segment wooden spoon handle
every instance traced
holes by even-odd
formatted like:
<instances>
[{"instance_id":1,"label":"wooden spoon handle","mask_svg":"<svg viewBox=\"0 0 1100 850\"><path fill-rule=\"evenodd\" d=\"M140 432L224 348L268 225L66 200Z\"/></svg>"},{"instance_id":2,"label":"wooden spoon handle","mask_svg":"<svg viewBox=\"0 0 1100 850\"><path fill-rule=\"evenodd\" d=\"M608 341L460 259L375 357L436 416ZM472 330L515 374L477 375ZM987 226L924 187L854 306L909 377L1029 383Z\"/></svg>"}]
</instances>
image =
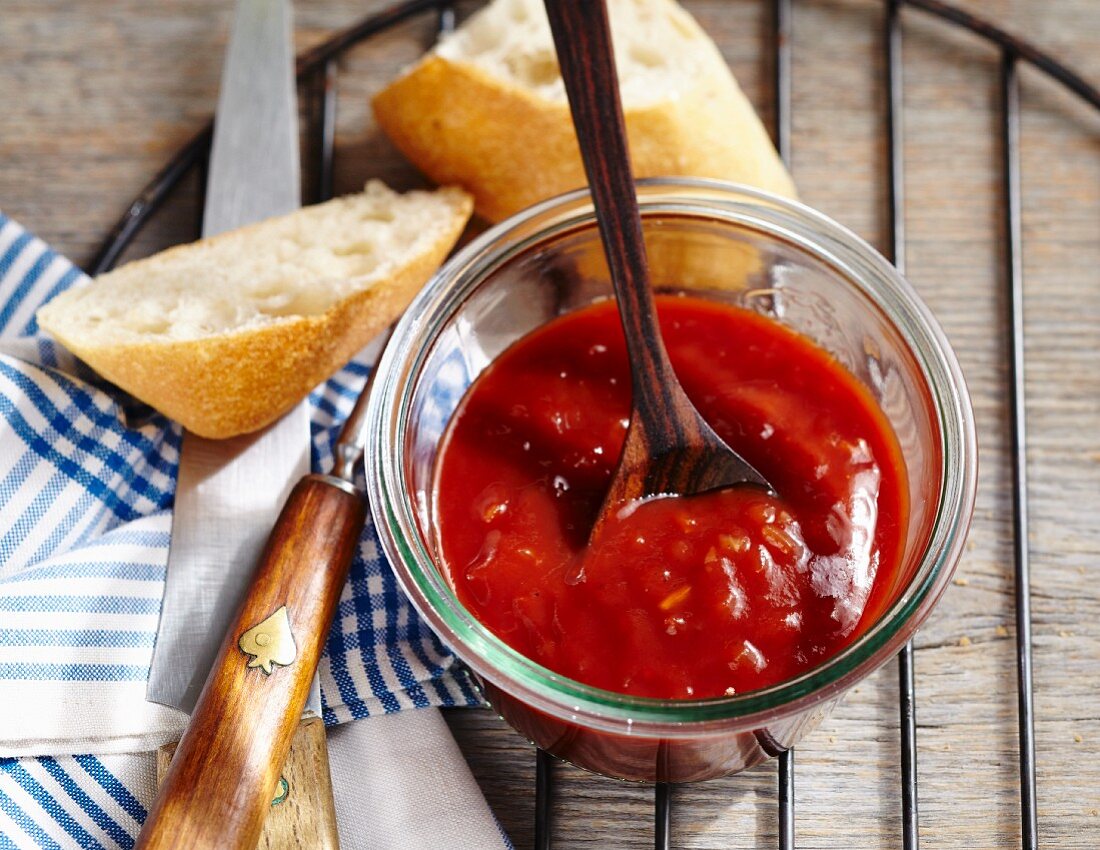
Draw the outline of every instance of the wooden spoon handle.
<instances>
[{"instance_id":1,"label":"wooden spoon handle","mask_svg":"<svg viewBox=\"0 0 1100 850\"><path fill-rule=\"evenodd\" d=\"M309 475L296 485L279 516L247 595L226 637L136 845L141 850L172 848L182 850L252 850L256 847L293 735L298 726L312 680L365 519L366 501L350 484L330 476Z\"/></svg>"},{"instance_id":2,"label":"wooden spoon handle","mask_svg":"<svg viewBox=\"0 0 1100 850\"><path fill-rule=\"evenodd\" d=\"M630 161L607 10L604 0L545 0L546 7L581 151L624 328L633 374L634 408L659 414L670 407L660 388L672 384L673 371L659 331L653 294L651 289L636 190Z\"/></svg>"}]
</instances>

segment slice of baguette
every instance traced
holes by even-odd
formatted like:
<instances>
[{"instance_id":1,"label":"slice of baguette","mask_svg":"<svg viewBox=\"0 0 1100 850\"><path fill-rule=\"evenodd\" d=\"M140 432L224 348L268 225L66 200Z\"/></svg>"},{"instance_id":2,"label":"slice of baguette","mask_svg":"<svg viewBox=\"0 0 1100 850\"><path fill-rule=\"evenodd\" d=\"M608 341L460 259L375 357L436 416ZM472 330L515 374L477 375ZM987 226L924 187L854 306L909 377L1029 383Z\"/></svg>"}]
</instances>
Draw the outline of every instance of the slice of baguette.
<instances>
[{"instance_id":1,"label":"slice of baguette","mask_svg":"<svg viewBox=\"0 0 1100 850\"><path fill-rule=\"evenodd\" d=\"M262 428L290 409L396 318L453 247L472 211L472 200L463 190L451 188L400 195L373 180L361 194L344 197L138 260L99 277L89 285L63 293L38 311L39 324L101 375L201 436L221 439Z\"/></svg>"},{"instance_id":2,"label":"slice of baguette","mask_svg":"<svg viewBox=\"0 0 1100 850\"><path fill-rule=\"evenodd\" d=\"M374 98L373 107L379 125L408 158L435 181L461 185L474 195L477 213L494 222L543 199L587 184L542 0L494 0ZM610 0L609 5L627 130L636 176L689 176L722 178L793 197L795 189L765 130L713 42L690 15L672 0Z\"/></svg>"}]
</instances>

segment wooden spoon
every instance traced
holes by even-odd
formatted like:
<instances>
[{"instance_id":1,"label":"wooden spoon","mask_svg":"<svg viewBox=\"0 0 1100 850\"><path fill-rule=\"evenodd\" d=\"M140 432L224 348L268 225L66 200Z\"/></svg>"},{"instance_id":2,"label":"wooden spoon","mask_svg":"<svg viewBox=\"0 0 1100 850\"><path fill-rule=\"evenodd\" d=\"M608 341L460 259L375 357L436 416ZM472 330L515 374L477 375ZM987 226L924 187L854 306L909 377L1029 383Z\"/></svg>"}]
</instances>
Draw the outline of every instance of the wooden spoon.
<instances>
[{"instance_id":1,"label":"wooden spoon","mask_svg":"<svg viewBox=\"0 0 1100 850\"><path fill-rule=\"evenodd\" d=\"M647 496L696 493L741 484L757 485L772 489L764 477L715 433L690 401L675 374L661 338L650 281L634 180L629 158L605 0L545 0L550 23L622 321L632 373L632 413L620 461L596 521L592 536L625 504Z\"/></svg>"}]
</instances>

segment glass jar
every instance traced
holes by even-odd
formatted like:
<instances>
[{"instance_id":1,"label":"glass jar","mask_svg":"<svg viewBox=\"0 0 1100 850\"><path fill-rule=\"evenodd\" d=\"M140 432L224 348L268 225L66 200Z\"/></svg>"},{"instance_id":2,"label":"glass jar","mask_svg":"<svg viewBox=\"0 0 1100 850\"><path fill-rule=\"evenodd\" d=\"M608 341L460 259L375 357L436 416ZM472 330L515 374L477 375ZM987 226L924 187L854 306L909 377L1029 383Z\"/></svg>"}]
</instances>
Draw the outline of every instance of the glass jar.
<instances>
[{"instance_id":1,"label":"glass jar","mask_svg":"<svg viewBox=\"0 0 1100 850\"><path fill-rule=\"evenodd\" d=\"M639 197L654 289L681 292L755 309L817 341L872 391L898 436L907 466L910 515L902 567L883 610L865 612L863 634L838 654L796 678L762 690L722 698L661 700L599 690L557 674L520 655L484 627L461 605L439 568L433 518L433 473L440 438L467 387L488 364L516 339L561 314L612 294L589 194L582 190L541 203L490 229L461 250L423 289L401 319L382 357L369 407L366 476L377 533L401 584L424 619L475 673L490 704L519 732L545 750L588 770L628 780L681 782L709 778L745 769L793 745L817 724L842 693L896 654L928 615L947 586L963 547L974 503L977 457L972 410L960 368L938 324L910 286L887 261L853 233L805 206L741 186L706 180L656 179L639 183Z\"/></svg>"}]
</instances>

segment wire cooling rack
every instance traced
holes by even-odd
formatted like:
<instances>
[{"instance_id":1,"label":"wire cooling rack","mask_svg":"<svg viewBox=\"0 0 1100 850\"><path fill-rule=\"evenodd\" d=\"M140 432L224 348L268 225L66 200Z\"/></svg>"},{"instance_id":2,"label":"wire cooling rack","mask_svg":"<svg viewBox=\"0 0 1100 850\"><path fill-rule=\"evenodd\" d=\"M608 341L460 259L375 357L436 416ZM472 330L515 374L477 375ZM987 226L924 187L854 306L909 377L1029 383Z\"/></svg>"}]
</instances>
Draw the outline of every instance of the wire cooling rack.
<instances>
[{"instance_id":1,"label":"wire cooling rack","mask_svg":"<svg viewBox=\"0 0 1100 850\"><path fill-rule=\"evenodd\" d=\"M1020 63L1030 64L1099 111L1100 92L1055 58L989 22L938 0L885 0L884 46L888 93L884 116L888 145L886 182L888 203L887 233L890 258L904 274L906 257L903 141L902 8L910 8L981 37L1000 50L999 169L1004 201L1003 235L1008 344L1008 381L1012 477L1012 532L1014 559L1021 846L1026 850L1038 847L1032 666L1025 425L1020 137ZM314 201L327 200L333 192L337 61L347 50L412 18L433 13L440 35L456 27L453 4L444 0L408 0L371 15L298 57L297 81L308 90ZM207 125L184 146L133 201L98 250L87 272L96 275L113 267L131 241L191 171L207 167L213 125ZM919 841L916 721L913 650L911 642L898 655L901 837L904 850L916 850ZM789 161L791 145L792 0L768 0L772 8L771 42L775 112L773 135L783 161ZM536 765L535 847L547 850L553 846L552 799L556 759L539 750ZM793 749L778 756L778 843L781 850L793 850L795 843L795 757ZM657 784L654 796L654 846L659 850L671 848L672 792L667 784Z\"/></svg>"}]
</instances>

